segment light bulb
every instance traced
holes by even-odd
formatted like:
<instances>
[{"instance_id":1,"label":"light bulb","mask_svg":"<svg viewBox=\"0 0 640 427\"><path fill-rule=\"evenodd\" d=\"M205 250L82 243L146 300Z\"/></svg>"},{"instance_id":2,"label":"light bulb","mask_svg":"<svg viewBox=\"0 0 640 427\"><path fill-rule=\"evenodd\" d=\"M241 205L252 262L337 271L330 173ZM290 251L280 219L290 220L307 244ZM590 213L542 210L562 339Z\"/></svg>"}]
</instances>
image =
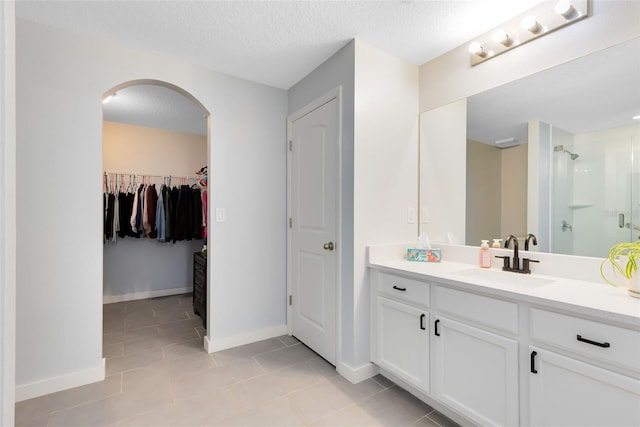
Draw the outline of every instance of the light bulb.
<instances>
[{"instance_id":1,"label":"light bulb","mask_svg":"<svg viewBox=\"0 0 640 427\"><path fill-rule=\"evenodd\" d=\"M521 23L522 27L523 28L533 34L538 34L543 31L541 30L543 29L540 23L532 16L528 16L523 19Z\"/></svg>"},{"instance_id":2,"label":"light bulb","mask_svg":"<svg viewBox=\"0 0 640 427\"><path fill-rule=\"evenodd\" d=\"M562 16L567 20L570 20L576 17L578 14L577 10L573 6L569 0L560 0L556 5L554 9L556 13Z\"/></svg>"},{"instance_id":3,"label":"light bulb","mask_svg":"<svg viewBox=\"0 0 640 427\"><path fill-rule=\"evenodd\" d=\"M472 54L477 55L483 58L487 56L487 55L482 46L479 42L472 42L469 46L469 52Z\"/></svg>"},{"instance_id":4,"label":"light bulb","mask_svg":"<svg viewBox=\"0 0 640 427\"><path fill-rule=\"evenodd\" d=\"M511 45L513 41L509 36L507 33L502 30L498 30L494 33L493 37L493 41L497 43L499 43L507 47Z\"/></svg>"}]
</instances>

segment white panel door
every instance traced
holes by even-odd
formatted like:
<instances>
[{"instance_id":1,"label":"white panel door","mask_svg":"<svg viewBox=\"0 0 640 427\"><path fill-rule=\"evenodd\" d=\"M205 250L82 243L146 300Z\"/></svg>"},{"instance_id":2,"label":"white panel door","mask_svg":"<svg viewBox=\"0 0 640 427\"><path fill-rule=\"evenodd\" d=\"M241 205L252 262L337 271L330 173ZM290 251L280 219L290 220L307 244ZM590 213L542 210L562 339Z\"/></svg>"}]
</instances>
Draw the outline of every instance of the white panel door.
<instances>
[{"instance_id":1,"label":"white panel door","mask_svg":"<svg viewBox=\"0 0 640 427\"><path fill-rule=\"evenodd\" d=\"M291 175L290 179L291 191L291 250L292 334L331 363L335 365L336 333L337 235L339 164L339 115L338 100L334 98L328 102L294 121L291 127Z\"/></svg>"}]
</instances>

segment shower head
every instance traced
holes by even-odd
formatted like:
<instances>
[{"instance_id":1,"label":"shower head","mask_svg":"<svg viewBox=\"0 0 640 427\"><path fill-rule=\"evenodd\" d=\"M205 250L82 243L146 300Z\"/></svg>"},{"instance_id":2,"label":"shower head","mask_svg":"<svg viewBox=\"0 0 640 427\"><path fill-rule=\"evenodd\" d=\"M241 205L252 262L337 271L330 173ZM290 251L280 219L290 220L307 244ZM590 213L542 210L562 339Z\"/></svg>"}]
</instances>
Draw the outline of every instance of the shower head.
<instances>
[{"instance_id":1,"label":"shower head","mask_svg":"<svg viewBox=\"0 0 640 427\"><path fill-rule=\"evenodd\" d=\"M562 150L565 152L570 155L571 160L576 160L579 156L580 155L571 152L567 150Z\"/></svg>"}]
</instances>

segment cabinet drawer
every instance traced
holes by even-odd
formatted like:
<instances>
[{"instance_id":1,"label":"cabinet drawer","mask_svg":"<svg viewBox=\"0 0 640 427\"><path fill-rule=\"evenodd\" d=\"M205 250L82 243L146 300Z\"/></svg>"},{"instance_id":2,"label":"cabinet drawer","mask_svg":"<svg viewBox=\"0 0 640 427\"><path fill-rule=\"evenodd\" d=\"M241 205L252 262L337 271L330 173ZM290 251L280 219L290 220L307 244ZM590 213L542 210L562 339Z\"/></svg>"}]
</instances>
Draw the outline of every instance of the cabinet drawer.
<instances>
[{"instance_id":1,"label":"cabinet drawer","mask_svg":"<svg viewBox=\"0 0 640 427\"><path fill-rule=\"evenodd\" d=\"M434 292L435 304L438 311L451 314L459 318L472 322L477 325L481 325L512 334L518 334L518 305L514 303L471 293L448 288L440 286L436 286Z\"/></svg>"},{"instance_id":2,"label":"cabinet drawer","mask_svg":"<svg viewBox=\"0 0 640 427\"><path fill-rule=\"evenodd\" d=\"M580 354L635 370L640 372L640 332L620 327L548 311L533 308L530 312L531 339L552 345Z\"/></svg>"},{"instance_id":3,"label":"cabinet drawer","mask_svg":"<svg viewBox=\"0 0 640 427\"><path fill-rule=\"evenodd\" d=\"M410 279L404 277L380 273L378 281L379 285L378 290L380 294L388 295L400 300L426 307L428 307L430 302L429 291L429 285L426 283Z\"/></svg>"},{"instance_id":4,"label":"cabinet drawer","mask_svg":"<svg viewBox=\"0 0 640 427\"><path fill-rule=\"evenodd\" d=\"M195 264L194 262L194 271L204 274L206 271L206 266L196 262Z\"/></svg>"},{"instance_id":5,"label":"cabinet drawer","mask_svg":"<svg viewBox=\"0 0 640 427\"><path fill-rule=\"evenodd\" d=\"M201 285L207 284L206 283L205 275L202 273L198 271L194 271L194 284Z\"/></svg>"}]
</instances>

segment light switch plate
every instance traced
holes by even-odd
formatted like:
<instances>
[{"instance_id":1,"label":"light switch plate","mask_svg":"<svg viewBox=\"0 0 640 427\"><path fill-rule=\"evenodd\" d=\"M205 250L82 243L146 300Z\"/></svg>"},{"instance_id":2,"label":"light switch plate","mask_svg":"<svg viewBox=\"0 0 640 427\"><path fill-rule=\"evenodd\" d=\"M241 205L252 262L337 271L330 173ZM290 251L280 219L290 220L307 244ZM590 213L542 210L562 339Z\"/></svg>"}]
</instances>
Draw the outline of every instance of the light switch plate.
<instances>
[{"instance_id":1,"label":"light switch plate","mask_svg":"<svg viewBox=\"0 0 640 427\"><path fill-rule=\"evenodd\" d=\"M218 222L225 222L226 218L226 212L224 208L216 208L215 213L215 221Z\"/></svg>"},{"instance_id":2,"label":"light switch plate","mask_svg":"<svg viewBox=\"0 0 640 427\"><path fill-rule=\"evenodd\" d=\"M429 221L429 209L427 208L421 208L420 213L420 217L421 223L428 223Z\"/></svg>"},{"instance_id":3,"label":"light switch plate","mask_svg":"<svg viewBox=\"0 0 640 427\"><path fill-rule=\"evenodd\" d=\"M407 223L410 224L415 224L416 222L416 209L413 207L408 207L407 210Z\"/></svg>"}]
</instances>

